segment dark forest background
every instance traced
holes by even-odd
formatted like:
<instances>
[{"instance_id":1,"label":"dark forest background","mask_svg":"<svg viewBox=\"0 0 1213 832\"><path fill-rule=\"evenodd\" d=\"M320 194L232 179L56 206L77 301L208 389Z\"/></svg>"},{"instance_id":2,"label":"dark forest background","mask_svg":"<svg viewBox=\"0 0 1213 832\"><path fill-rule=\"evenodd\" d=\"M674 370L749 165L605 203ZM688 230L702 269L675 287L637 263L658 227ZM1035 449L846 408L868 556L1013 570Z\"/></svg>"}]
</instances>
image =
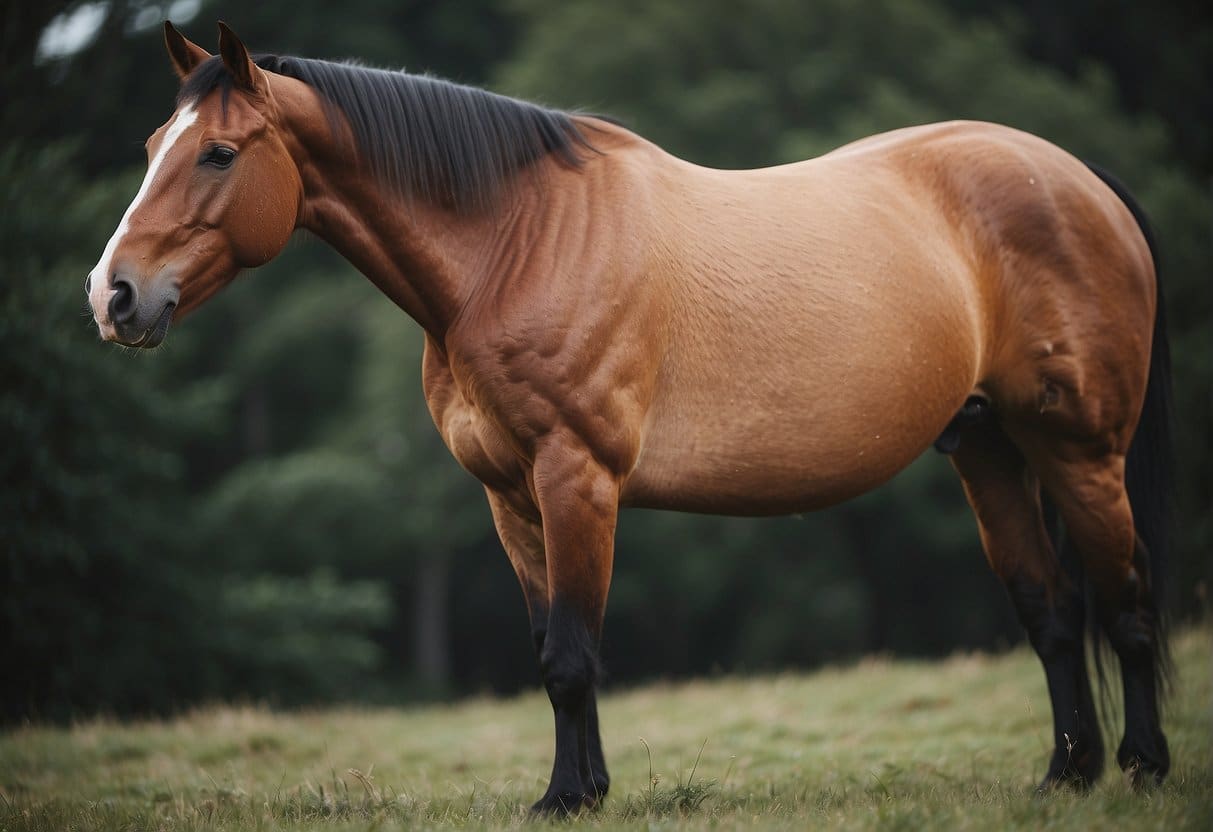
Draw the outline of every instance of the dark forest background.
<instances>
[{"instance_id":1,"label":"dark forest background","mask_svg":"<svg viewBox=\"0 0 1213 832\"><path fill-rule=\"evenodd\" d=\"M451 460L426 415L419 381L420 329L321 243L299 238L274 264L243 276L148 355L98 343L81 286L144 174L143 139L170 115L176 87L157 25L168 15L193 39L213 49L215 19L226 19L253 49L405 67L564 107L611 113L676 154L707 165L752 167L804 158L876 131L952 117L992 119L1035 132L1118 173L1146 206L1159 234L1175 361L1179 477L1171 610L1181 618L1203 614L1210 562L1211 345L1213 33L1208 2L893 0L583 2L568 0L197 2L3 2L0 28L0 720L162 712L213 699L254 699L284 705L342 700L394 702L537 684L521 595L493 532L480 487ZM773 520L744 520L634 511L623 514L604 648L610 681L813 665L877 650L922 656L1018 642L1013 614L980 551L973 522L947 460L929 454L881 490L827 513ZM77 52L56 54L43 32L74 15L91 15L98 29Z\"/></svg>"}]
</instances>

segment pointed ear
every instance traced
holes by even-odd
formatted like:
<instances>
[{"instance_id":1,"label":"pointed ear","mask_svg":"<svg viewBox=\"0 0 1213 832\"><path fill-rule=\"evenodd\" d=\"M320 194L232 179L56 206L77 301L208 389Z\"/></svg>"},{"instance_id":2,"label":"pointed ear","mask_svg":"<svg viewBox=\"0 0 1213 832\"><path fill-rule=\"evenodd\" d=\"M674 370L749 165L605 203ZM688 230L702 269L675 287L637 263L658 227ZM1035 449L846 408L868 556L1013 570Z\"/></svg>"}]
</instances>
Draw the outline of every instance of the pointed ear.
<instances>
[{"instance_id":1,"label":"pointed ear","mask_svg":"<svg viewBox=\"0 0 1213 832\"><path fill-rule=\"evenodd\" d=\"M164 23L164 34L166 47L178 78L183 79L190 74L197 65L211 56L206 50L185 38L167 19Z\"/></svg>"},{"instance_id":2,"label":"pointed ear","mask_svg":"<svg viewBox=\"0 0 1213 832\"><path fill-rule=\"evenodd\" d=\"M228 69L235 81L237 86L247 91L254 91L257 87L257 71L244 45L235 33L221 20L218 24L220 35L220 54L225 65Z\"/></svg>"}]
</instances>

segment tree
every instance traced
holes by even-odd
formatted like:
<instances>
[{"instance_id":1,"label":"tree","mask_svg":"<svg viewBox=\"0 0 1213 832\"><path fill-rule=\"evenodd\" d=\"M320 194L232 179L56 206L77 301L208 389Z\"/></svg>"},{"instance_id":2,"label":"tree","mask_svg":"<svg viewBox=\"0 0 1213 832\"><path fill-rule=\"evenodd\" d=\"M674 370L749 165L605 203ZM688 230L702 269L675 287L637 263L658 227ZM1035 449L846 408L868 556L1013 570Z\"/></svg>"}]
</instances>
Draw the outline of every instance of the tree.
<instances>
[{"instance_id":1,"label":"tree","mask_svg":"<svg viewBox=\"0 0 1213 832\"><path fill-rule=\"evenodd\" d=\"M189 651L197 634L185 625L202 602L188 565L174 554L180 512L179 467L169 448L186 435L193 420L155 386L146 366L97 350L80 289L87 267L74 252L63 253L63 239L97 240L90 214L110 207L104 188L84 188L69 170L70 148L55 146L36 152L10 146L0 153L0 197L7 215L0 227L0 267L6 284L0 311L0 425L6 438L0 451L0 537L4 554L0 601L0 645L11 670L0 685L0 719L34 711L57 716L65 706L145 708L179 697L185 686L180 664L168 658L179 648ZM138 644L116 663L110 646Z\"/></svg>"}]
</instances>

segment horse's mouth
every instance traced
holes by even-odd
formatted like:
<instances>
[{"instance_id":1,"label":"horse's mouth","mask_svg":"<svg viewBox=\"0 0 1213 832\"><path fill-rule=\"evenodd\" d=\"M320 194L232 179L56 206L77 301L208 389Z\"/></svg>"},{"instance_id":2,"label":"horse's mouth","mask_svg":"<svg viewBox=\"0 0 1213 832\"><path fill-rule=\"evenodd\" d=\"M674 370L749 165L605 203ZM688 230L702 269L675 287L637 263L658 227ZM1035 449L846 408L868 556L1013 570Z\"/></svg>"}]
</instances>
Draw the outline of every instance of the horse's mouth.
<instances>
[{"instance_id":1,"label":"horse's mouth","mask_svg":"<svg viewBox=\"0 0 1213 832\"><path fill-rule=\"evenodd\" d=\"M175 303L168 303L165 307L156 321L137 341L128 344L128 346L144 349L151 349L156 347L165 339L176 305Z\"/></svg>"}]
</instances>

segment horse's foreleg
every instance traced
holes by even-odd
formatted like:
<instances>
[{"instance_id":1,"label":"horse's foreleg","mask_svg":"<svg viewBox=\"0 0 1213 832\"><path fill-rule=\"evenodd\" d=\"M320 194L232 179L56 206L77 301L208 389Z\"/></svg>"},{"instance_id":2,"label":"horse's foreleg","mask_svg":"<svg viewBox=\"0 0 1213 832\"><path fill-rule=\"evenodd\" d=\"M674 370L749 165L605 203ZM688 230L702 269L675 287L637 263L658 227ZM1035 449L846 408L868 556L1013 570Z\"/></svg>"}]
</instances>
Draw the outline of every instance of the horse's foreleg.
<instances>
[{"instance_id":1,"label":"horse's foreleg","mask_svg":"<svg viewBox=\"0 0 1213 832\"><path fill-rule=\"evenodd\" d=\"M498 534L521 584L529 615L533 641L537 656L542 657L547 638L550 614L546 557L543 535L543 527L539 520L526 517L511 508L505 499L491 491L486 491ZM608 793L609 779L599 731L596 698L591 686L585 709L587 751L593 788L591 794L600 799Z\"/></svg>"},{"instance_id":2,"label":"horse's foreleg","mask_svg":"<svg viewBox=\"0 0 1213 832\"><path fill-rule=\"evenodd\" d=\"M606 796L609 790L610 781L601 740L595 690L591 687L587 704L586 713L588 752L592 784L596 797L600 800Z\"/></svg>"},{"instance_id":3,"label":"horse's foreleg","mask_svg":"<svg viewBox=\"0 0 1213 832\"><path fill-rule=\"evenodd\" d=\"M619 493L618 480L577 443L551 440L536 453L532 474L533 492L541 518L546 567L546 629L541 638L540 667L555 717L555 753L550 786L532 810L543 813L568 813L596 805L599 796L593 773L590 733L597 723L593 692L599 669L598 648L611 573Z\"/></svg>"},{"instance_id":4,"label":"horse's foreleg","mask_svg":"<svg viewBox=\"0 0 1213 832\"><path fill-rule=\"evenodd\" d=\"M992 568L1004 583L1028 637L1043 666L1053 713L1054 749L1047 772L1038 788L1043 791L1061 782L1086 789L1097 779L1103 768L1104 752L1085 661L1083 624L1084 608L1081 592L1059 562L1044 525L1037 479L1018 450L995 423L966 430L952 461L962 478L967 496L977 517L982 542Z\"/></svg>"}]
</instances>

